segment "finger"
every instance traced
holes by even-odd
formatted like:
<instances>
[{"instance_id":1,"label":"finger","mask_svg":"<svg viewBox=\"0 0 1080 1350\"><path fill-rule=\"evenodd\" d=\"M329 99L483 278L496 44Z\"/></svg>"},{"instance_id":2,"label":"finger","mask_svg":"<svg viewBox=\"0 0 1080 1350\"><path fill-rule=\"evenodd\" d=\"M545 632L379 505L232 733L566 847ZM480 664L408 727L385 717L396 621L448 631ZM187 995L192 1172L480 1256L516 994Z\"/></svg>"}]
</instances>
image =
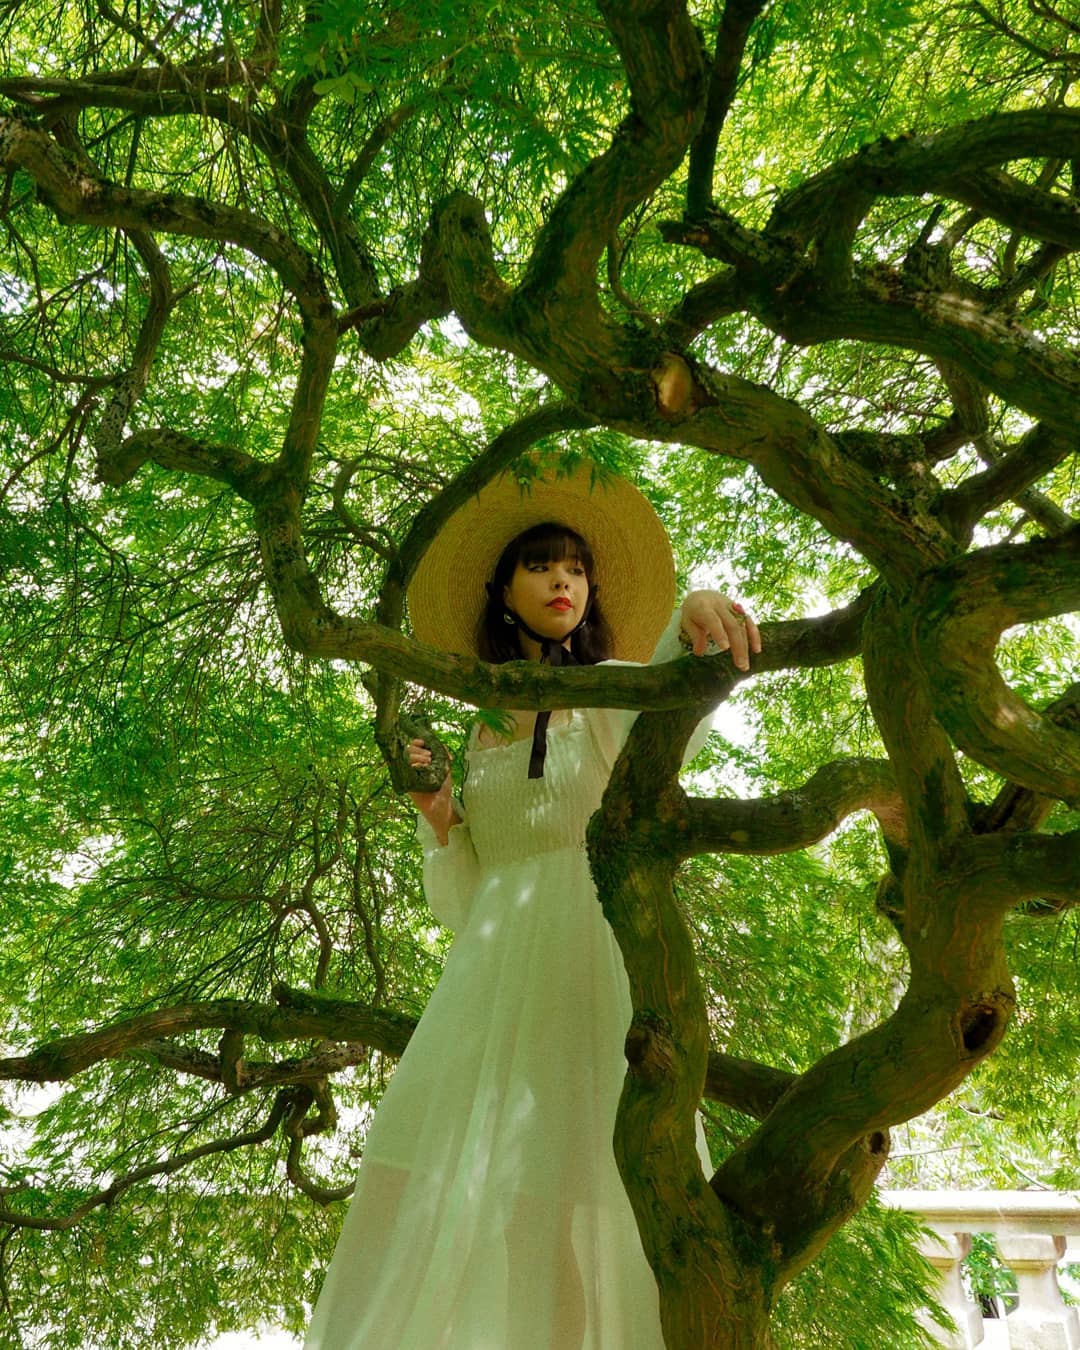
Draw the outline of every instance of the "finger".
<instances>
[{"instance_id":1,"label":"finger","mask_svg":"<svg viewBox=\"0 0 1080 1350\"><path fill-rule=\"evenodd\" d=\"M714 642L718 650L725 651L729 649L730 642L720 617L714 613L702 617L702 619L693 621L694 631L694 654L700 656L706 653L710 639Z\"/></svg>"},{"instance_id":2,"label":"finger","mask_svg":"<svg viewBox=\"0 0 1080 1350\"><path fill-rule=\"evenodd\" d=\"M749 654L747 629L742 623L733 620L729 632L731 643L731 654L733 662L737 668L744 671L749 669Z\"/></svg>"},{"instance_id":3,"label":"finger","mask_svg":"<svg viewBox=\"0 0 1080 1350\"><path fill-rule=\"evenodd\" d=\"M715 608L707 612L702 622L707 628L708 635L720 651L730 650L731 642L726 622L726 617L723 609Z\"/></svg>"},{"instance_id":4,"label":"finger","mask_svg":"<svg viewBox=\"0 0 1080 1350\"><path fill-rule=\"evenodd\" d=\"M760 653L762 650L762 643L759 630L756 624L751 618L747 617L746 622L746 631L749 638L750 650L755 653Z\"/></svg>"},{"instance_id":5,"label":"finger","mask_svg":"<svg viewBox=\"0 0 1080 1350\"><path fill-rule=\"evenodd\" d=\"M730 651L734 664L741 669L747 669L747 639L743 620L739 615L739 610L725 600L714 608L700 622L707 623L710 636L720 651Z\"/></svg>"}]
</instances>

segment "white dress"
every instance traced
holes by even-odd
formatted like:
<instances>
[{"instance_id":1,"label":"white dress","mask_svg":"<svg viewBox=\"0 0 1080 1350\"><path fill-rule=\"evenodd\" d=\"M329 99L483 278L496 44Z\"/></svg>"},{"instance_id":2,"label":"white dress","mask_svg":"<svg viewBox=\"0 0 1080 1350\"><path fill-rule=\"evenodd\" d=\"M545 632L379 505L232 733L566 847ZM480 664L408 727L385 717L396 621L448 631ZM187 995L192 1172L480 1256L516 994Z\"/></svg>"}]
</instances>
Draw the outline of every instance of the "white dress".
<instances>
[{"instance_id":1,"label":"white dress","mask_svg":"<svg viewBox=\"0 0 1080 1350\"><path fill-rule=\"evenodd\" d=\"M657 1291L614 1160L612 1134L625 1067L623 1044L632 1008L622 958L599 904L588 866L583 835L636 713L593 708L552 715L543 779L526 777L532 738L486 749L470 743L463 799L466 818L442 848L422 818L418 832L425 845L424 885L431 909L456 935L445 968L372 1121L353 1198L305 1342L306 1350L663 1350ZM679 656L677 617L660 641L653 663Z\"/></svg>"}]
</instances>

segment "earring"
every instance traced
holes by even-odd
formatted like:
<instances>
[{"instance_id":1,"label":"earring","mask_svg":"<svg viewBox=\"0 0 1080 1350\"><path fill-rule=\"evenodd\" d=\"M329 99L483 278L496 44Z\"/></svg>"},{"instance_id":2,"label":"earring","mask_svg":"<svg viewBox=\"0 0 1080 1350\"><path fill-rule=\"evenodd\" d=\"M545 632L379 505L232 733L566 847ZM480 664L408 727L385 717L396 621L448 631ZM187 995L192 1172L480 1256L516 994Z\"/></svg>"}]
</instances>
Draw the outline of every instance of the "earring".
<instances>
[{"instance_id":1,"label":"earring","mask_svg":"<svg viewBox=\"0 0 1080 1350\"><path fill-rule=\"evenodd\" d=\"M516 621L515 617L508 611L503 611L503 622L508 625L514 625Z\"/></svg>"}]
</instances>

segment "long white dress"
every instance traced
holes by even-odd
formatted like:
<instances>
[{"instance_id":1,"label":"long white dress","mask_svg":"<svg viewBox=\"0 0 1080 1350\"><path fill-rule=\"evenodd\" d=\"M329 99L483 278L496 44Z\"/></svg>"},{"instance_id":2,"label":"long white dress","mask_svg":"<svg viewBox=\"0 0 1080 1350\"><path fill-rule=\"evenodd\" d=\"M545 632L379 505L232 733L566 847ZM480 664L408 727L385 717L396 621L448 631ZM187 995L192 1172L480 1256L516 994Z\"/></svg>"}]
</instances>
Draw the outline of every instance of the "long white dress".
<instances>
[{"instance_id":1,"label":"long white dress","mask_svg":"<svg viewBox=\"0 0 1080 1350\"><path fill-rule=\"evenodd\" d=\"M485 749L471 743L463 798L466 817L442 848L422 818L418 832L425 845L424 886L431 910L455 935L442 975L372 1121L353 1198L307 1335L306 1350L663 1350L656 1287L613 1156L612 1133L625 1067L623 1044L632 1009L622 956L602 913L588 867L583 835L636 713L591 708L551 717L544 778L527 778L531 738ZM677 618L661 639L653 663L679 655Z\"/></svg>"}]
</instances>

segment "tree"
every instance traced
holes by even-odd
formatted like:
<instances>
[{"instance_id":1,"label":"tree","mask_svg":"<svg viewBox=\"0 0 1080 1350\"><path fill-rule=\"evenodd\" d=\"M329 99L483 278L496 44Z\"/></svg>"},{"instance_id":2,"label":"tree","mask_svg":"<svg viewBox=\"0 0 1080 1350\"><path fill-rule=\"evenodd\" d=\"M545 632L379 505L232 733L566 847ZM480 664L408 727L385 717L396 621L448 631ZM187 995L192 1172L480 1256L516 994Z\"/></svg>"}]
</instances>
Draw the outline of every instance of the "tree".
<instances>
[{"instance_id":1,"label":"tree","mask_svg":"<svg viewBox=\"0 0 1080 1350\"><path fill-rule=\"evenodd\" d=\"M442 939L426 925L409 860L401 742L420 723L456 747L467 706L619 706L645 709L589 832L594 873L629 972L635 1008L615 1149L658 1286L668 1347L765 1346L781 1294L870 1199L894 1126L927 1111L975 1072L1020 1020L1027 1094L1057 1086L1062 1135L1075 1128L1075 984L1064 969L1080 893L1080 743L1072 611L1080 607L1074 407L1080 384L1071 254L1080 244L1078 25L1049 1L722 3L410 4L367 7L217 0L197 6L22 3L3 6L4 330L4 975L8 1082L71 1084L3 1158L0 1275L16 1328L48 1289L82 1287L80 1314L44 1320L43 1344L182 1344L268 1300L295 1326L334 1224L279 1194L274 1175L326 1205L347 1192L349 1165L324 1146L343 1102L373 1101L437 974ZM684 569L726 557L761 614L766 647L746 681L723 656L642 670L522 670L433 652L406 635L403 592L424 548L459 502L536 445L637 475L662 509ZM701 712L735 695L757 725L754 747L716 747L696 798L676 782L680 748ZM693 1114L704 1093L724 1156L707 1180L693 1152ZM178 1226L195 1294L162 1301ZM96 1269L136 1265L144 1271L105 1298ZM744 798L717 784L717 763L744 775Z\"/></svg>"}]
</instances>

